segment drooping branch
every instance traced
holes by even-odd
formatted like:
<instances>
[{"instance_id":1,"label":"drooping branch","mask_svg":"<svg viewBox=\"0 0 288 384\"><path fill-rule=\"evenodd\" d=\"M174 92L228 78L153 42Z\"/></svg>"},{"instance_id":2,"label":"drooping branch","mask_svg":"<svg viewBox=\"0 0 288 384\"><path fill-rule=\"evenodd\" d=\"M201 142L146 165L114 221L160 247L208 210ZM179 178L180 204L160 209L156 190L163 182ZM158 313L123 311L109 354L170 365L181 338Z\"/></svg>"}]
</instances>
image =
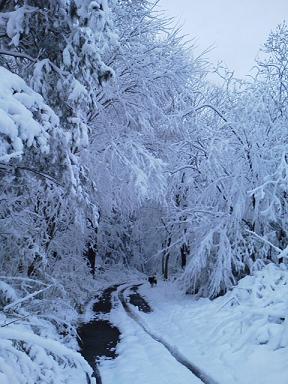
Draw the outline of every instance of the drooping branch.
<instances>
[{"instance_id":1,"label":"drooping branch","mask_svg":"<svg viewBox=\"0 0 288 384\"><path fill-rule=\"evenodd\" d=\"M37 175L47 179L57 185L63 188L64 188L62 184L61 183L51 176L47 174L42 172L35 169L24 166L17 166L13 167L13 166L0 163L0 170L5 171L9 171L13 169L25 170L26 171L31 172Z\"/></svg>"},{"instance_id":2,"label":"drooping branch","mask_svg":"<svg viewBox=\"0 0 288 384\"><path fill-rule=\"evenodd\" d=\"M37 295L44 292L45 291L52 287L54 285L49 285L49 286L37 291L30 294L26 296L25 297L15 301L7 305L3 308L3 311L6 311L12 308L13 307L23 303L23 302L31 299Z\"/></svg>"}]
</instances>

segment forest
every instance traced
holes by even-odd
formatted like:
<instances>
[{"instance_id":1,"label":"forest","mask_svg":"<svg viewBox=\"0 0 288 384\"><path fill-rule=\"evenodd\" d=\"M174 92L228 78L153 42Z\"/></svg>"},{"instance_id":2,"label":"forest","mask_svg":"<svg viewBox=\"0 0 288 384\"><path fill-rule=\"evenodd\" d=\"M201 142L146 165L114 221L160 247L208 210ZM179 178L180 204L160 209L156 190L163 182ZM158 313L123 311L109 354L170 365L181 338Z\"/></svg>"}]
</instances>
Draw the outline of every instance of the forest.
<instances>
[{"instance_id":1,"label":"forest","mask_svg":"<svg viewBox=\"0 0 288 384\"><path fill-rule=\"evenodd\" d=\"M181 30L149 0L0 0L0 328L0 383L85 383L80 371L88 373L91 368L77 352L76 327L87 303L109 281L120 283L129 275L138 279L155 274L161 280L169 282L181 292L197 299L216 299L233 290L240 280L273 266L285 268L288 252L288 29L286 22L275 26L264 43L251 75L245 79L235 79L233 71L220 65L214 69L204 54L194 56L193 45L181 36ZM14 376L15 363L29 379ZM288 347L288 316L286 311L287 343ZM210 81L211 72L217 80Z\"/></svg>"}]
</instances>

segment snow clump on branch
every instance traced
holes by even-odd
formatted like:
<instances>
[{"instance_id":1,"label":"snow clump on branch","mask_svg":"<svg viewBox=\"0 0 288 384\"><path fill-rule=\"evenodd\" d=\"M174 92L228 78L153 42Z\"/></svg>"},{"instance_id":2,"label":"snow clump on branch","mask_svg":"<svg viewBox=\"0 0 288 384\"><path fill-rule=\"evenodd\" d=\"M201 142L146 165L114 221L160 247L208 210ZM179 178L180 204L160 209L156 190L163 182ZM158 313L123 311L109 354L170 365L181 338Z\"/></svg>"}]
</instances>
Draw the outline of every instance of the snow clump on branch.
<instances>
[{"instance_id":1,"label":"snow clump on branch","mask_svg":"<svg viewBox=\"0 0 288 384\"><path fill-rule=\"evenodd\" d=\"M27 85L23 79L0 66L1 85L0 90L0 161L6 162L13 158L21 156L24 152L25 148L33 147L38 148L43 153L49 152L49 134L53 128L57 127L58 123L58 118L49 106L46 105L41 95L35 92Z\"/></svg>"}]
</instances>

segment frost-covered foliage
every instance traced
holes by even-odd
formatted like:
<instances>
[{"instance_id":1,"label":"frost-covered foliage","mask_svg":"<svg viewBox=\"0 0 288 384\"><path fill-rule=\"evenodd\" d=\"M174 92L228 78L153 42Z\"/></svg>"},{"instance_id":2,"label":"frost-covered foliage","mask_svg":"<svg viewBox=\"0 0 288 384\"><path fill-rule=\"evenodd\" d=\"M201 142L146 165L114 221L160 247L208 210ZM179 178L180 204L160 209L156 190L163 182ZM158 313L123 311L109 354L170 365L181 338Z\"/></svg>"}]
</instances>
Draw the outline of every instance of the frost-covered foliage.
<instances>
[{"instance_id":1,"label":"frost-covered foliage","mask_svg":"<svg viewBox=\"0 0 288 384\"><path fill-rule=\"evenodd\" d=\"M20 382L19 376L31 383L51 381L51 377L57 382L86 382L85 373L87 369L79 355L43 337L59 339L62 332L68 336L59 341L68 343L76 338L75 327L78 311L87 299L95 285L87 263L86 252L95 240L97 224L99 217L94 185L81 161L81 154L88 145L90 129L88 123L90 111L97 110L96 95L102 85L113 77L113 70L104 63L102 56L117 40L112 21L111 11L107 1L25 1L1 1L0 24L1 35L0 42L0 109L1 117L0 140L1 172L0 195L0 280L1 323L17 320L21 323L27 322L26 329L12 325L1 328L1 382ZM16 362L20 365L17 376L10 378Z\"/></svg>"},{"instance_id":2,"label":"frost-covered foliage","mask_svg":"<svg viewBox=\"0 0 288 384\"><path fill-rule=\"evenodd\" d=\"M76 311L66 303L64 313L63 308L64 302L60 299L64 291L54 282L49 285L26 278L6 278L1 276L0 287L0 383L31 383L42 382L73 383L86 382L87 376L92 376L92 370L80 354L75 351L76 344L72 334L76 332L71 326L71 321L76 320ZM48 301L44 298L49 290L54 290L54 296L58 295L58 299Z\"/></svg>"},{"instance_id":3,"label":"frost-covered foliage","mask_svg":"<svg viewBox=\"0 0 288 384\"><path fill-rule=\"evenodd\" d=\"M287 124L288 118L287 111L279 100L275 99L276 93L282 101L288 81L283 77L271 76L270 66L275 63L274 50L283 49L285 40L287 48L287 28L285 25L271 34L266 45L266 52L270 55L268 61L259 64L259 74L253 83L245 84L240 87L236 84L228 99L224 99L220 109L228 111L224 114L216 109L219 129L214 129L209 145L204 147L206 157L197 168L204 177L204 184L194 202L196 209L192 209L195 222L192 217L191 229L192 239L191 248L195 250L184 273L182 283L191 291L210 296L214 296L231 287L239 277L270 261L278 262L278 258L286 257L287 239L287 205L286 201L287 189ZM286 63L277 55L278 65L282 65L283 73ZM196 245L200 239L200 246Z\"/></svg>"},{"instance_id":4,"label":"frost-covered foliage","mask_svg":"<svg viewBox=\"0 0 288 384\"><path fill-rule=\"evenodd\" d=\"M82 278L89 271L84 255L91 238L95 235L98 217L97 203L93 195L94 187L81 163L79 152L88 145L87 115L95 105L94 95L100 86L99 79L109 72L102 59L102 53L116 40L110 16L110 9L106 1L99 2L33 1L1 2L0 24L1 32L1 64L9 70L1 68L1 158L6 163L1 167L0 202L1 232L1 271L8 275L34 276L43 281L52 277L60 280L70 294L74 305L78 305L84 301L87 294L87 288ZM75 272L78 285L72 277Z\"/></svg>"},{"instance_id":5,"label":"frost-covered foliage","mask_svg":"<svg viewBox=\"0 0 288 384\"><path fill-rule=\"evenodd\" d=\"M142 223L145 234L142 245L146 244L150 254L145 254L145 264L152 271L158 270L166 279L171 274L177 273L182 287L185 291L205 296L215 297L233 286L239 278L271 261L277 263L278 259L286 256L287 242L287 206L286 201L287 189L286 174L287 152L287 110L286 106L287 76L287 27L284 23L272 32L265 45L262 60L258 62L258 71L254 81L246 82L233 79L229 73L220 73L226 80L222 88L202 85L193 102L187 98L192 105L181 112L183 136L179 133L177 142L173 142L170 137L167 143L167 167L169 171L167 205L157 206L148 204L147 209L154 218L158 231L156 237L154 228L149 229L149 220ZM151 250L150 243L155 244Z\"/></svg>"},{"instance_id":6,"label":"frost-covered foliage","mask_svg":"<svg viewBox=\"0 0 288 384\"><path fill-rule=\"evenodd\" d=\"M39 149L43 153L49 152L49 133L58 126L58 119L54 112L46 105L42 97L27 86L23 79L4 68L0 67L1 86L0 91L0 132L1 136L0 159L1 162L6 162L13 158L21 156L24 152L26 148L33 146Z\"/></svg>"},{"instance_id":7,"label":"frost-covered foliage","mask_svg":"<svg viewBox=\"0 0 288 384\"><path fill-rule=\"evenodd\" d=\"M180 136L184 135L182 116L187 109L187 103L194 104L196 97L192 94L200 89L205 70L201 60L193 60L181 39L171 26L168 21L160 17L152 4L148 1L131 2L127 1L118 1L115 6L115 18L114 23L118 30L120 47L116 47L107 57L106 61L113 66L115 73L115 81L106 85L98 95L98 99L102 106L101 112L95 114L91 123L106 128L99 131L93 130L92 135L91 152L87 160L93 165L92 174L97 186L99 198L101 202L101 217L99 231L99 252L106 262L123 260L139 267L143 264L143 249L147 244L142 242L143 236L141 225L141 207L146 206L148 201L162 205L166 205L167 177L167 165L169 161L169 150L171 143L177 142Z\"/></svg>"},{"instance_id":8,"label":"frost-covered foliage","mask_svg":"<svg viewBox=\"0 0 288 384\"><path fill-rule=\"evenodd\" d=\"M57 279L51 279L45 283L36 278L18 277L9 277L1 275L0 283L0 383L29 383L33 384L38 382L69 383L86 383L95 381L92 377L93 371L77 350L76 331L77 311L69 304L71 300Z\"/></svg>"},{"instance_id":9,"label":"frost-covered foliage","mask_svg":"<svg viewBox=\"0 0 288 384\"><path fill-rule=\"evenodd\" d=\"M156 5L147 1L113 0L5 1L1 2L0 25L0 245L1 303L11 294L11 301L24 300L26 311L33 316L46 308L55 315L64 302L74 312L85 302L94 286L95 264L117 264L136 267L142 271L163 273L165 280L175 273L184 291L213 298L231 288L237 280L268 263L287 257L287 125L288 121L287 26L283 23L269 37L257 65L257 73L254 80L246 82L236 80L227 72L221 75L224 80L223 87L209 84L205 79L208 66L202 58L194 59L170 21L158 14Z\"/></svg>"}]
</instances>

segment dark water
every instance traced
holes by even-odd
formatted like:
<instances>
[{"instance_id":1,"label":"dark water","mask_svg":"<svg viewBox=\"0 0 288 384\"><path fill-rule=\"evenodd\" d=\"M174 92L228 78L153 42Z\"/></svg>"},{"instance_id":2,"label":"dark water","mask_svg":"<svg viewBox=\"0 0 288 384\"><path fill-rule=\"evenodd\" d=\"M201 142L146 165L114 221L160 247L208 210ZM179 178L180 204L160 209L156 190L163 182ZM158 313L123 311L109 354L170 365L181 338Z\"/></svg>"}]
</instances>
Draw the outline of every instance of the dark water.
<instances>
[{"instance_id":1,"label":"dark water","mask_svg":"<svg viewBox=\"0 0 288 384\"><path fill-rule=\"evenodd\" d=\"M109 287L103 291L102 295L101 296L97 302L93 305L93 310L96 314L99 313L109 313L112 309L112 293L116 291L119 285L114 285L110 287Z\"/></svg>"},{"instance_id":2,"label":"dark water","mask_svg":"<svg viewBox=\"0 0 288 384\"><path fill-rule=\"evenodd\" d=\"M104 356L111 359L115 358L117 355L115 351L116 346L119 341L120 333L117 327L113 326L108 320L95 320L85 324L84 324L78 329L78 333L81 340L80 343L81 353L91 366L95 363L95 360L100 357Z\"/></svg>"},{"instance_id":3,"label":"dark water","mask_svg":"<svg viewBox=\"0 0 288 384\"><path fill-rule=\"evenodd\" d=\"M135 286L130 290L134 292L128 296L129 300L129 303L137 307L138 307L139 310L145 313L149 313L152 312L152 309L146 300L139 294L138 290L139 286Z\"/></svg>"},{"instance_id":4,"label":"dark water","mask_svg":"<svg viewBox=\"0 0 288 384\"><path fill-rule=\"evenodd\" d=\"M100 374L96 362L100 357L104 357L108 359L112 359L117 358L116 347L120 339L120 332L117 327L116 327L107 320L97 319L97 318L88 323L81 324L78 330L80 349L82 355L93 369L97 384L101 384L102 383ZM98 301L94 304L93 309L95 315L100 314L105 314L110 312L112 308L112 293L119 287L115 285L104 290Z\"/></svg>"}]
</instances>

